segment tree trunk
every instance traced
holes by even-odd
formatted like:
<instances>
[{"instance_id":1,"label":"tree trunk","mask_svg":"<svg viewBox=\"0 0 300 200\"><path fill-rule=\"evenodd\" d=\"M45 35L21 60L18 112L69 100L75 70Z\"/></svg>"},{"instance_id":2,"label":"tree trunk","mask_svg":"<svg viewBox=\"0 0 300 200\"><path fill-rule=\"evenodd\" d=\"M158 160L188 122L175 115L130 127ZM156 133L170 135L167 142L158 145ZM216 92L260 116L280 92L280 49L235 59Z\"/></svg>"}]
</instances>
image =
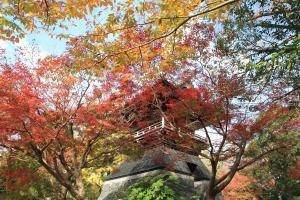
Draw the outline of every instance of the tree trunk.
<instances>
[{"instance_id":1,"label":"tree trunk","mask_svg":"<svg viewBox=\"0 0 300 200\"><path fill-rule=\"evenodd\" d=\"M64 185L67 190L71 196L77 200L84 200L86 199L85 196L82 180L81 181L82 184L77 183L79 182L81 182L76 179L76 181L74 185ZM78 187L77 184L82 185L82 187Z\"/></svg>"},{"instance_id":2,"label":"tree trunk","mask_svg":"<svg viewBox=\"0 0 300 200\"><path fill-rule=\"evenodd\" d=\"M215 196L209 195L208 194L207 200L215 200Z\"/></svg>"},{"instance_id":3,"label":"tree trunk","mask_svg":"<svg viewBox=\"0 0 300 200\"><path fill-rule=\"evenodd\" d=\"M205 200L215 200L217 195L217 193L213 190L209 190L207 194L207 199ZM211 189L210 187L209 189Z\"/></svg>"},{"instance_id":4,"label":"tree trunk","mask_svg":"<svg viewBox=\"0 0 300 200\"><path fill-rule=\"evenodd\" d=\"M76 179L76 182L77 192L79 196L84 197L85 195L84 186L82 178L82 177L81 173Z\"/></svg>"},{"instance_id":5,"label":"tree trunk","mask_svg":"<svg viewBox=\"0 0 300 200\"><path fill-rule=\"evenodd\" d=\"M77 200L85 200L84 196L82 196L76 191L73 190L71 191L70 192L72 196L73 197Z\"/></svg>"}]
</instances>

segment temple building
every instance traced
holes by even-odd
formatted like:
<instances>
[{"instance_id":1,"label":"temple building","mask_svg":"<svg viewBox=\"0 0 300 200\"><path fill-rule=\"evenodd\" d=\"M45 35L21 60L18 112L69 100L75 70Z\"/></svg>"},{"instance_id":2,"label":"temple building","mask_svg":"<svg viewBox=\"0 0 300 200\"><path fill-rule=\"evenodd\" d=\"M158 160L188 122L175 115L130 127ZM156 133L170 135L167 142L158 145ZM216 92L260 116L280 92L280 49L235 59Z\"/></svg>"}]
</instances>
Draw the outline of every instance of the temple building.
<instances>
[{"instance_id":1,"label":"temple building","mask_svg":"<svg viewBox=\"0 0 300 200\"><path fill-rule=\"evenodd\" d=\"M147 110L143 116L137 115L132 117L132 113L137 113L132 109L130 109L130 118L136 120L145 117L147 118L146 123L141 123L144 125L139 125L139 123L133 123L133 136L136 142L141 144L145 149L143 157L141 159L133 161L124 161L120 166L118 170L110 174L106 179L103 186L101 194L98 200L114 200L121 199L118 195L118 191L124 190L137 181L142 178L162 174L171 174L179 177L183 184L183 188L188 188L200 196L204 196L207 189L210 173L198 155L200 151L207 149L206 140L196 135L194 130L201 128L194 120L186 120L184 127L175 125L165 118L164 113L167 109L154 109L150 106L146 105ZM171 97L171 92L167 92L168 98L159 96L159 98L164 99L159 106L163 108ZM169 87L171 86L166 84L162 87Z\"/></svg>"}]
</instances>

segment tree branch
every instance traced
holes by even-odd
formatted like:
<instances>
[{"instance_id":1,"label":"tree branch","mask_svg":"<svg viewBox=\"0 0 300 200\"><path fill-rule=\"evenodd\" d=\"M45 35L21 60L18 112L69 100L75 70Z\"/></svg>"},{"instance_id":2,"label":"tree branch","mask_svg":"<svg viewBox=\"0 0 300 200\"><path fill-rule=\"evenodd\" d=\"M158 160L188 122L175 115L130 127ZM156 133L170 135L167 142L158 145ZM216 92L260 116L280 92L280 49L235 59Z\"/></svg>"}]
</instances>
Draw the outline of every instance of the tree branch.
<instances>
[{"instance_id":1,"label":"tree branch","mask_svg":"<svg viewBox=\"0 0 300 200\"><path fill-rule=\"evenodd\" d=\"M223 7L234 3L240 0L229 0L210 9L190 16L186 16L180 17L181 16L175 17L177 16L173 17L170 18L177 19L185 19L180 23L172 30L168 33L166 33L160 36L161 37L154 38L144 43L137 46L116 52L105 56L99 61L95 61L100 64L105 60L110 57L116 56L133 50L136 49L146 46L154 42L168 37L174 33L180 28L184 25L190 20L194 18L211 12L219 9ZM163 17L162 19L164 19Z\"/></svg>"}]
</instances>

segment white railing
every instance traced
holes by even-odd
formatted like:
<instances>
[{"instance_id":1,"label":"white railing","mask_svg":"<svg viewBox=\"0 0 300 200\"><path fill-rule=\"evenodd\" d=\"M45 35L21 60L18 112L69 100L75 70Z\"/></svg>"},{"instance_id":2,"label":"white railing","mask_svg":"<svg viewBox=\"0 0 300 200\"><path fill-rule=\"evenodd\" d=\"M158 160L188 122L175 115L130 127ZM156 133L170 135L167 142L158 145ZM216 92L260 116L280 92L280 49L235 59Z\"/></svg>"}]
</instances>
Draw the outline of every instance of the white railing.
<instances>
[{"instance_id":1,"label":"white railing","mask_svg":"<svg viewBox=\"0 0 300 200\"><path fill-rule=\"evenodd\" d=\"M136 131L133 135L135 139L143 137L143 136L148 134L149 133L154 131L157 130L164 128L163 125L163 124L160 120L160 122L155 123L147 127L140 130Z\"/></svg>"},{"instance_id":2,"label":"white railing","mask_svg":"<svg viewBox=\"0 0 300 200\"><path fill-rule=\"evenodd\" d=\"M165 120L163 116L161 120L161 121L155 123L145 128L139 130L133 133L133 137L137 140L139 140L143 138L146 135L150 133L152 133L158 130L165 128L172 130L173 129L171 125L171 124L166 121ZM207 141L202 137L194 134L192 137L196 140L203 142Z\"/></svg>"}]
</instances>

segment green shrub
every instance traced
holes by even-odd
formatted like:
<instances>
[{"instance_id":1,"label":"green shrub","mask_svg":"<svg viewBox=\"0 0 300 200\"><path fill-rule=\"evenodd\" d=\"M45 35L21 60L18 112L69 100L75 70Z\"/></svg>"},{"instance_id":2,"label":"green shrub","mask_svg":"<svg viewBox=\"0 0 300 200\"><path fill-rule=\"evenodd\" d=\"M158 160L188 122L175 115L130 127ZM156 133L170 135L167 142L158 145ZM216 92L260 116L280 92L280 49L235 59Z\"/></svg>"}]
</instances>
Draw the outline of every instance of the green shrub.
<instances>
[{"instance_id":1,"label":"green shrub","mask_svg":"<svg viewBox=\"0 0 300 200\"><path fill-rule=\"evenodd\" d=\"M161 174L161 175L146 177L142 179L137 181L136 183L129 187L127 191L124 199L127 200L175 200L196 199L197 197L191 189L184 184L177 176L166 174Z\"/></svg>"}]
</instances>

